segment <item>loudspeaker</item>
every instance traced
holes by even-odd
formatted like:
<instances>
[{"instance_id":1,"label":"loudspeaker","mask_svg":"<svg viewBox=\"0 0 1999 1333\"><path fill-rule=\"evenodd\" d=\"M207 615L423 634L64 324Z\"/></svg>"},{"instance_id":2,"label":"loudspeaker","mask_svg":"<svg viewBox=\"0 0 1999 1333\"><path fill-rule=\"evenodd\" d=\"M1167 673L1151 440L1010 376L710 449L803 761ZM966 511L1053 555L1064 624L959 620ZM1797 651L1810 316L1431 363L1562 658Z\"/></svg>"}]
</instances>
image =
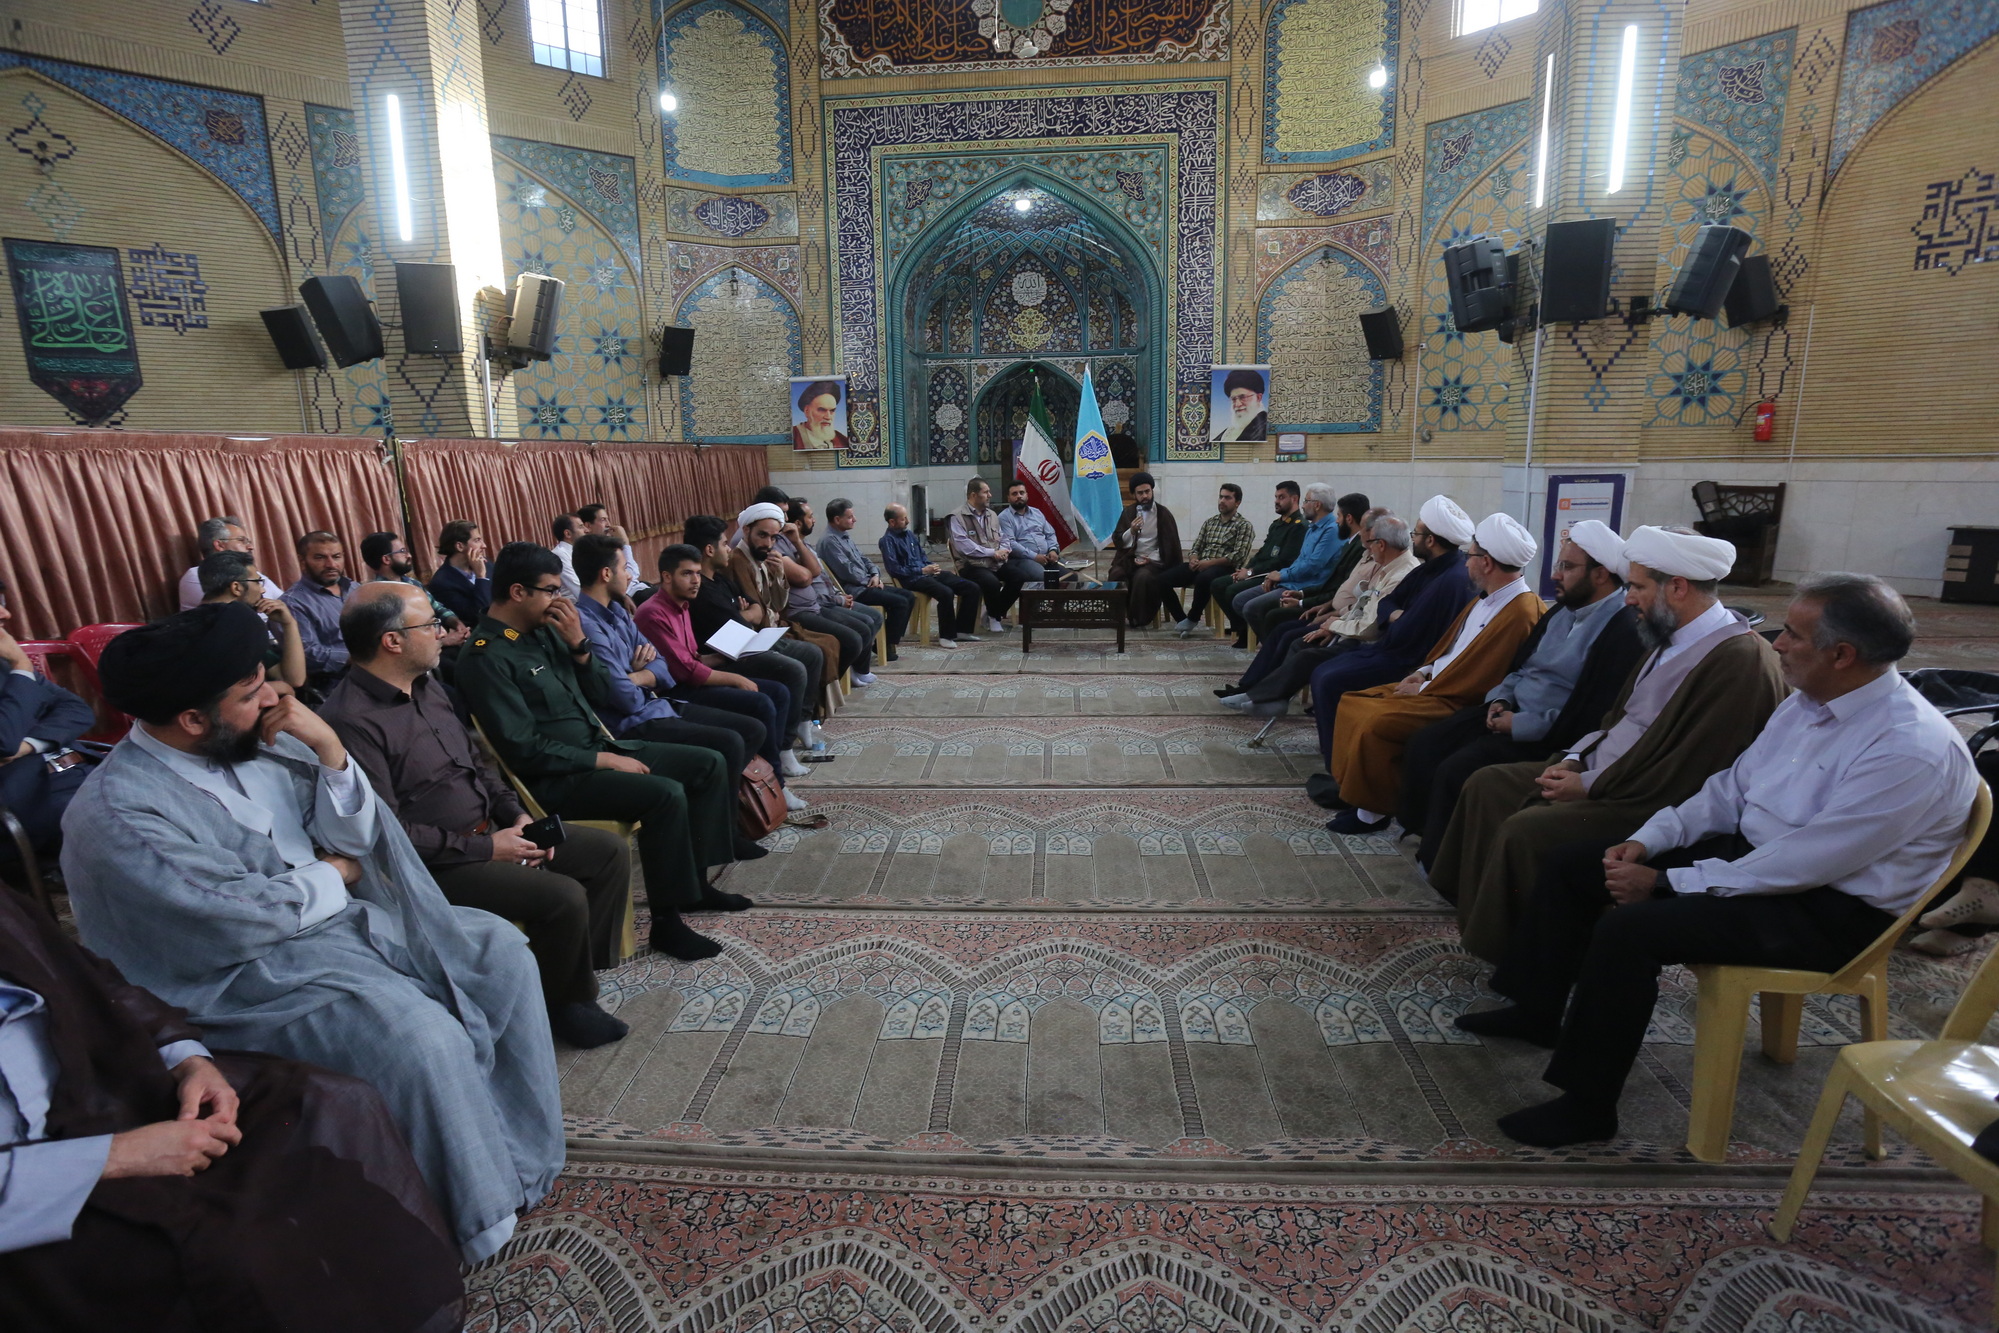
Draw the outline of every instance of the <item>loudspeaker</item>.
<instances>
[{"instance_id":1,"label":"loudspeaker","mask_svg":"<svg viewBox=\"0 0 1999 1333\"><path fill-rule=\"evenodd\" d=\"M543 274L522 273L517 276L511 307L508 343L510 350L532 359L546 361L551 358L559 330L560 310L564 281Z\"/></svg>"},{"instance_id":2,"label":"loudspeaker","mask_svg":"<svg viewBox=\"0 0 1999 1333\"><path fill-rule=\"evenodd\" d=\"M463 351L462 333L458 318L454 266L449 264L411 263L397 262L395 266L398 300L405 351L412 354L458 353Z\"/></svg>"},{"instance_id":3,"label":"loudspeaker","mask_svg":"<svg viewBox=\"0 0 1999 1333\"><path fill-rule=\"evenodd\" d=\"M1480 236L1466 243L1445 249L1444 257L1453 321L1459 333L1469 333L1496 328L1510 314L1513 291L1508 272L1503 244L1496 237Z\"/></svg>"},{"instance_id":4,"label":"loudspeaker","mask_svg":"<svg viewBox=\"0 0 1999 1333\"><path fill-rule=\"evenodd\" d=\"M1397 311L1391 306L1379 310L1363 312L1359 317L1370 360L1400 360L1405 352Z\"/></svg>"},{"instance_id":5,"label":"loudspeaker","mask_svg":"<svg viewBox=\"0 0 1999 1333\"><path fill-rule=\"evenodd\" d=\"M1719 314L1740 267L1741 257L1750 243L1749 232L1725 224L1704 226L1698 229L1677 277L1664 302L1665 311L1690 315L1703 319L1713 319Z\"/></svg>"},{"instance_id":6,"label":"loudspeaker","mask_svg":"<svg viewBox=\"0 0 1999 1333\"><path fill-rule=\"evenodd\" d=\"M684 376L690 373L692 352L695 333L695 329L669 326L662 329L659 366L661 376Z\"/></svg>"},{"instance_id":7,"label":"loudspeaker","mask_svg":"<svg viewBox=\"0 0 1999 1333\"><path fill-rule=\"evenodd\" d=\"M1616 220L1611 218L1552 223L1547 228L1541 282L1540 306L1544 323L1585 322L1600 319L1608 313Z\"/></svg>"},{"instance_id":8,"label":"loudspeaker","mask_svg":"<svg viewBox=\"0 0 1999 1333\"><path fill-rule=\"evenodd\" d=\"M299 287L300 294L336 366L345 367L382 357L384 353L381 326L358 280L350 275L308 278Z\"/></svg>"},{"instance_id":9,"label":"loudspeaker","mask_svg":"<svg viewBox=\"0 0 1999 1333\"><path fill-rule=\"evenodd\" d=\"M1730 327L1738 327L1771 319L1783 308L1776 290L1769 258L1763 254L1743 258L1725 299L1725 313Z\"/></svg>"},{"instance_id":10,"label":"loudspeaker","mask_svg":"<svg viewBox=\"0 0 1999 1333\"><path fill-rule=\"evenodd\" d=\"M324 369L327 364L326 354L314 333L307 309L302 304L263 310L259 312L285 367L289 369Z\"/></svg>"}]
</instances>

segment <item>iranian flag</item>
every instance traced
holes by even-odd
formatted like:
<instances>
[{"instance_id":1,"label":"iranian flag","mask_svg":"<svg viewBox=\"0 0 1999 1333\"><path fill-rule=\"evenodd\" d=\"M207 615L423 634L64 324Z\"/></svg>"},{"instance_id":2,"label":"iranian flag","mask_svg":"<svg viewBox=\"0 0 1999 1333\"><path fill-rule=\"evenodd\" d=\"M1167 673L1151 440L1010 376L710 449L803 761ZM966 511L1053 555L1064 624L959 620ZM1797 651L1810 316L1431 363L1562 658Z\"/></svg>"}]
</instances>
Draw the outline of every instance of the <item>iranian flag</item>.
<instances>
[{"instance_id":1,"label":"iranian flag","mask_svg":"<svg viewBox=\"0 0 1999 1333\"><path fill-rule=\"evenodd\" d=\"M1046 410L1037 380L1021 442L1015 456L1014 476L1027 487L1029 504L1041 512L1052 528L1061 547L1067 547L1077 537L1070 516L1071 508L1067 480L1059 454L1052 442L1053 427Z\"/></svg>"}]
</instances>

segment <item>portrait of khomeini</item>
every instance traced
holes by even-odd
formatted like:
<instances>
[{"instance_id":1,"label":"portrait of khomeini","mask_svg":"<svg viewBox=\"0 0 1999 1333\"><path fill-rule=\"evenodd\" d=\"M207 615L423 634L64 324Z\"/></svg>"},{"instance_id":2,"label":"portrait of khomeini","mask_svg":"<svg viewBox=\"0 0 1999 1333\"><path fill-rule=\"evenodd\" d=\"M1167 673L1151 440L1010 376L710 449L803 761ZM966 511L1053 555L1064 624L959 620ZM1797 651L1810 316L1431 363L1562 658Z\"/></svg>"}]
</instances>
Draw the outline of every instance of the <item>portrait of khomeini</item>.
<instances>
[{"instance_id":1,"label":"portrait of khomeini","mask_svg":"<svg viewBox=\"0 0 1999 1333\"><path fill-rule=\"evenodd\" d=\"M792 444L799 451L847 448L849 441L846 433L847 411L844 377L792 379L793 411Z\"/></svg>"}]
</instances>

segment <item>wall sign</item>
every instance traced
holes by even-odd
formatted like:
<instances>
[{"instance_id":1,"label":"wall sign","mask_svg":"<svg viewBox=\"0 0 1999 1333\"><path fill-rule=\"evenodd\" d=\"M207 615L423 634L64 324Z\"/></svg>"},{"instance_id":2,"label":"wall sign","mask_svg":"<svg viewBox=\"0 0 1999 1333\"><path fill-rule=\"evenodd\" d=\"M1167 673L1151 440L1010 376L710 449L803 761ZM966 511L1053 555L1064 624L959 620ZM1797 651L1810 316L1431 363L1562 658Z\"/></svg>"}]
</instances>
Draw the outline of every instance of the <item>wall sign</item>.
<instances>
[{"instance_id":1,"label":"wall sign","mask_svg":"<svg viewBox=\"0 0 1999 1333\"><path fill-rule=\"evenodd\" d=\"M1307 452L1307 436L1301 432L1284 432L1277 435L1277 453L1289 455L1301 455Z\"/></svg>"},{"instance_id":2,"label":"wall sign","mask_svg":"<svg viewBox=\"0 0 1999 1333\"><path fill-rule=\"evenodd\" d=\"M106 247L6 238L4 242L30 379L85 424L96 424L112 416L143 385L118 253Z\"/></svg>"},{"instance_id":3,"label":"wall sign","mask_svg":"<svg viewBox=\"0 0 1999 1333\"><path fill-rule=\"evenodd\" d=\"M1556 556L1572 525L1594 518L1620 533L1627 477L1621 473L1605 474L1548 474L1543 526L1541 595L1553 598L1557 590L1551 573Z\"/></svg>"}]
</instances>

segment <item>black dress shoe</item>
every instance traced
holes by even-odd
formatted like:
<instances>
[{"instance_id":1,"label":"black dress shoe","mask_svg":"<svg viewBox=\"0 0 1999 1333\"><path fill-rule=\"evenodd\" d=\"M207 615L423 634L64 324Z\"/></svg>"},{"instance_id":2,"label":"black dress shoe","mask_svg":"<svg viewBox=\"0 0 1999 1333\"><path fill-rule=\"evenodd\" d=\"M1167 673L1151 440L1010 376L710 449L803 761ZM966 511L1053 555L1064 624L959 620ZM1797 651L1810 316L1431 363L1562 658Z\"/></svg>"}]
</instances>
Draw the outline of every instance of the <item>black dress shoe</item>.
<instances>
[{"instance_id":1,"label":"black dress shoe","mask_svg":"<svg viewBox=\"0 0 1999 1333\"><path fill-rule=\"evenodd\" d=\"M703 895L689 911L706 912L712 911L735 912L747 910L754 906L753 900L746 896L721 890L712 885L704 886Z\"/></svg>"},{"instance_id":2,"label":"black dress shoe","mask_svg":"<svg viewBox=\"0 0 1999 1333\"><path fill-rule=\"evenodd\" d=\"M1246 692L1241 685L1231 684L1222 687L1218 687L1213 690L1214 695L1219 698L1226 698L1233 695Z\"/></svg>"},{"instance_id":3,"label":"black dress shoe","mask_svg":"<svg viewBox=\"0 0 1999 1333\"><path fill-rule=\"evenodd\" d=\"M800 762L807 764L821 764L833 762L838 756L830 754L807 752L797 752L796 756Z\"/></svg>"},{"instance_id":4,"label":"black dress shoe","mask_svg":"<svg viewBox=\"0 0 1999 1333\"><path fill-rule=\"evenodd\" d=\"M551 1031L556 1038L576 1049L591 1049L619 1039L628 1033L629 1025L603 1010L594 1002L576 1002L555 1005L549 1011Z\"/></svg>"},{"instance_id":5,"label":"black dress shoe","mask_svg":"<svg viewBox=\"0 0 1999 1333\"><path fill-rule=\"evenodd\" d=\"M698 933L686 926L677 913L669 911L655 914L649 936L649 944L655 950L681 961L699 961L718 956L724 951L720 943Z\"/></svg>"},{"instance_id":6,"label":"black dress shoe","mask_svg":"<svg viewBox=\"0 0 1999 1333\"><path fill-rule=\"evenodd\" d=\"M769 850L758 843L738 835L734 840L734 859L738 861L751 861L763 858L769 854Z\"/></svg>"},{"instance_id":7,"label":"black dress shoe","mask_svg":"<svg viewBox=\"0 0 1999 1333\"><path fill-rule=\"evenodd\" d=\"M1519 1039L1540 1047L1552 1049L1558 1044L1561 1026L1560 1021L1515 1005L1462 1014L1454 1021L1457 1028L1475 1035Z\"/></svg>"},{"instance_id":8,"label":"black dress shoe","mask_svg":"<svg viewBox=\"0 0 1999 1333\"><path fill-rule=\"evenodd\" d=\"M1607 1106L1578 1098L1573 1094L1566 1093L1553 1100L1500 1117L1497 1123L1502 1132L1515 1141L1529 1146L1553 1149L1583 1142L1602 1141L1614 1138L1619 1130L1614 1104Z\"/></svg>"},{"instance_id":9,"label":"black dress shoe","mask_svg":"<svg viewBox=\"0 0 1999 1333\"><path fill-rule=\"evenodd\" d=\"M1371 822L1361 818L1358 811L1352 807L1341 811L1331 820L1327 821L1326 828L1333 833L1344 835L1364 835L1384 831L1392 820L1390 815Z\"/></svg>"},{"instance_id":10,"label":"black dress shoe","mask_svg":"<svg viewBox=\"0 0 1999 1333\"><path fill-rule=\"evenodd\" d=\"M1316 804L1330 810L1347 810L1354 807L1340 797L1338 783L1330 774L1321 772L1309 775L1305 784L1306 795Z\"/></svg>"}]
</instances>

